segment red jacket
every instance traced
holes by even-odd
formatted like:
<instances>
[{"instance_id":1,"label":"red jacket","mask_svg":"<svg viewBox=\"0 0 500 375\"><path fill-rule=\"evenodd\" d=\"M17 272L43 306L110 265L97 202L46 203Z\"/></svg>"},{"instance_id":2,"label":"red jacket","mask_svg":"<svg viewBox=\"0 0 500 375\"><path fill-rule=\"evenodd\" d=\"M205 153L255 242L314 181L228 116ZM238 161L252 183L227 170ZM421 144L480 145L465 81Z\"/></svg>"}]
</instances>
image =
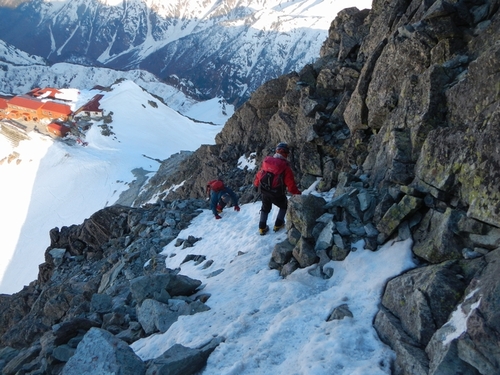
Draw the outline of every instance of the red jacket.
<instances>
[{"instance_id":1,"label":"red jacket","mask_svg":"<svg viewBox=\"0 0 500 375\"><path fill-rule=\"evenodd\" d=\"M292 194L297 195L301 194L296 185L293 172L289 164L289 162L280 155L278 156L267 156L262 163L262 166L260 170L256 175L254 181L254 186L258 188L260 180L263 175L261 171L265 170L274 173L275 175L284 174L283 180L288 190Z\"/></svg>"}]
</instances>

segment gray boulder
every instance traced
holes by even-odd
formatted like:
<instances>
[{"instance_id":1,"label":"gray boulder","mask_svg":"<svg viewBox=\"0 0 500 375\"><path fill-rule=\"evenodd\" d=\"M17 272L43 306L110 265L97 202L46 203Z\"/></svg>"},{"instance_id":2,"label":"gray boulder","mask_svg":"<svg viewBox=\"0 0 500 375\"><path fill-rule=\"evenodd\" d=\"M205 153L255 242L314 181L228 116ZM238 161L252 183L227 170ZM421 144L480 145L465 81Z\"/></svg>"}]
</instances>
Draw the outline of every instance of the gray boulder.
<instances>
[{"instance_id":1,"label":"gray boulder","mask_svg":"<svg viewBox=\"0 0 500 375\"><path fill-rule=\"evenodd\" d=\"M467 285L459 264L452 262L448 262L443 264L415 269L395 278L388 282L382 301L383 305L399 318L406 333L422 346L427 345L435 331L445 323L456 305L462 297Z\"/></svg>"},{"instance_id":2,"label":"gray boulder","mask_svg":"<svg viewBox=\"0 0 500 375\"><path fill-rule=\"evenodd\" d=\"M292 223L295 228L299 231L302 237L309 238L313 238L313 230L316 224L316 220L324 213L325 200L323 198L312 195L296 195L289 199L289 205L287 213L287 230L291 227Z\"/></svg>"},{"instance_id":3,"label":"gray boulder","mask_svg":"<svg viewBox=\"0 0 500 375\"><path fill-rule=\"evenodd\" d=\"M172 272L167 272L169 273L141 276L130 281L130 289L133 297L139 304L146 299L154 299L160 302L166 303L172 296L179 296L181 295L188 296L194 293L201 284L201 281L192 279L183 275L177 275Z\"/></svg>"},{"instance_id":4,"label":"gray boulder","mask_svg":"<svg viewBox=\"0 0 500 375\"><path fill-rule=\"evenodd\" d=\"M118 339L108 332L98 328L91 328L84 337L78 346L75 354L71 357L63 368L62 375L83 375L108 374L141 375L146 373L146 365L133 351L124 341Z\"/></svg>"},{"instance_id":5,"label":"gray boulder","mask_svg":"<svg viewBox=\"0 0 500 375\"><path fill-rule=\"evenodd\" d=\"M206 364L207 360L210 355L223 340L220 338L215 338L207 344L199 348L189 348L179 344L173 346L160 356L152 360L148 364L146 375L154 375L158 374L171 375L193 375L199 372Z\"/></svg>"}]
</instances>

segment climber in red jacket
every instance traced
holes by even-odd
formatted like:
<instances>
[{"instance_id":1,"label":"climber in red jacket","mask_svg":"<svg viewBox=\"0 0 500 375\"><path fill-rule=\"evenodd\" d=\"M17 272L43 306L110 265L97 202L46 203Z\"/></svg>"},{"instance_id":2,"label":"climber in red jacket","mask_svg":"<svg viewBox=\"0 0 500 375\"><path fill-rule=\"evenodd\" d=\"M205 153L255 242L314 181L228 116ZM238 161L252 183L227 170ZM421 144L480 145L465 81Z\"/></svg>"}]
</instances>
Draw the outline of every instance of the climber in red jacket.
<instances>
[{"instance_id":1,"label":"climber in red jacket","mask_svg":"<svg viewBox=\"0 0 500 375\"><path fill-rule=\"evenodd\" d=\"M282 142L278 144L275 150L275 155L266 157L263 161L261 168L255 177L254 184L255 188L262 193L262 205L260 213L259 228L259 233L264 236L269 230L267 223L268 214L271 210L273 204L277 206L279 210L274 226L274 231L277 231L284 227L287 208L287 198L286 194L287 190L292 194L297 195L301 194L296 185L294 175L288 161L289 149L288 145Z\"/></svg>"}]
</instances>

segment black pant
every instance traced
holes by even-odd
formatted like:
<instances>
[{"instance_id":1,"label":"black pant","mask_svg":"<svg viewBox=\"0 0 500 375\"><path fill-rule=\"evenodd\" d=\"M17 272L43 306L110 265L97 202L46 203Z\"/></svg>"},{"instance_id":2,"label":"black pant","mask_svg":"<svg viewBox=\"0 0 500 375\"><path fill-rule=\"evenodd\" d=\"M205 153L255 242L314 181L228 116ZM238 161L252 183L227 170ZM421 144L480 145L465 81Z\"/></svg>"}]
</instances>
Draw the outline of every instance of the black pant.
<instances>
[{"instance_id":1,"label":"black pant","mask_svg":"<svg viewBox=\"0 0 500 375\"><path fill-rule=\"evenodd\" d=\"M285 216L287 209L287 205L288 201L285 194L275 195L269 194L265 192L262 192L262 203L260 216L259 227L262 229L266 227L268 215L272 208L273 204L280 208L275 222L275 226L279 226L283 225Z\"/></svg>"}]
</instances>

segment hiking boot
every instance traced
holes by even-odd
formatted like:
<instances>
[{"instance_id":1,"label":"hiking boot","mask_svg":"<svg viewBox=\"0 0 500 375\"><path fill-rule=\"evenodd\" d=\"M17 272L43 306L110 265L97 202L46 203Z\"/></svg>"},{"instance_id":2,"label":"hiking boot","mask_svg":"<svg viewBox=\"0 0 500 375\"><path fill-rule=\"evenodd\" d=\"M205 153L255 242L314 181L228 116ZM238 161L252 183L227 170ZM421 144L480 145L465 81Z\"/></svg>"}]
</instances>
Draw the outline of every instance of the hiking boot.
<instances>
[{"instance_id":1,"label":"hiking boot","mask_svg":"<svg viewBox=\"0 0 500 375\"><path fill-rule=\"evenodd\" d=\"M265 235L269 230L269 226L264 227L266 228L259 228L259 234L261 235Z\"/></svg>"},{"instance_id":2,"label":"hiking boot","mask_svg":"<svg viewBox=\"0 0 500 375\"><path fill-rule=\"evenodd\" d=\"M276 232L283 228L284 228L285 224L284 223L280 225L275 225L273 229L274 232Z\"/></svg>"}]
</instances>

